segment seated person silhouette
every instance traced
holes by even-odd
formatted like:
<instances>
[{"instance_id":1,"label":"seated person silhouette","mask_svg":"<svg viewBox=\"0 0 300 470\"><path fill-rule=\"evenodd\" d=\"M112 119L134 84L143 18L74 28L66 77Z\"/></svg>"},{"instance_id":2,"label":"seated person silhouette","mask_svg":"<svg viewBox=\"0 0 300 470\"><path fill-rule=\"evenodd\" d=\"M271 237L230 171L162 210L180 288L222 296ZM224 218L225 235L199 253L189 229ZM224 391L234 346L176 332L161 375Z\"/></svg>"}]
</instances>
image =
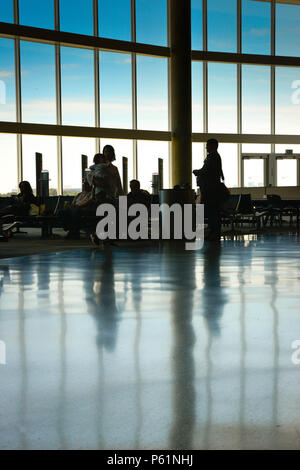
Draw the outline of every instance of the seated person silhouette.
<instances>
[{"instance_id":1,"label":"seated person silhouette","mask_svg":"<svg viewBox=\"0 0 300 470\"><path fill-rule=\"evenodd\" d=\"M140 183L138 180L134 179L130 181L130 187L131 191L128 193L127 198L128 207L134 204L144 204L147 208L150 206L151 200L151 196L148 191L144 190L140 188Z\"/></svg>"}]
</instances>

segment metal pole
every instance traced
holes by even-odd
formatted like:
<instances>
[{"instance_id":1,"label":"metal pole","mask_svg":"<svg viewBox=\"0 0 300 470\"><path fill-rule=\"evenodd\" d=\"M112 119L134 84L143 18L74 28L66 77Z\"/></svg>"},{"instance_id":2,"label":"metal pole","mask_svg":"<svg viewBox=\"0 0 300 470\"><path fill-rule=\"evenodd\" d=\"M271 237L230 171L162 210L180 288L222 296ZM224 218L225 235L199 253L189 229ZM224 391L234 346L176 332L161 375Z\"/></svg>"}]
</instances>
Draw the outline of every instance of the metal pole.
<instances>
[{"instance_id":1,"label":"metal pole","mask_svg":"<svg viewBox=\"0 0 300 470\"><path fill-rule=\"evenodd\" d=\"M123 156L122 159L122 170L123 188L124 194L127 194L128 192L128 158Z\"/></svg>"},{"instance_id":2,"label":"metal pole","mask_svg":"<svg viewBox=\"0 0 300 470\"><path fill-rule=\"evenodd\" d=\"M86 171L88 164L88 156L83 154L81 156L81 167L82 183L82 185L84 181L86 176Z\"/></svg>"},{"instance_id":3,"label":"metal pole","mask_svg":"<svg viewBox=\"0 0 300 470\"><path fill-rule=\"evenodd\" d=\"M159 183L159 190L163 189L164 183L163 165L164 162L162 158L158 158L158 165Z\"/></svg>"},{"instance_id":4,"label":"metal pole","mask_svg":"<svg viewBox=\"0 0 300 470\"><path fill-rule=\"evenodd\" d=\"M37 152L35 154L36 172L36 194L38 197L41 196L41 176L43 164L42 161L42 154Z\"/></svg>"}]
</instances>

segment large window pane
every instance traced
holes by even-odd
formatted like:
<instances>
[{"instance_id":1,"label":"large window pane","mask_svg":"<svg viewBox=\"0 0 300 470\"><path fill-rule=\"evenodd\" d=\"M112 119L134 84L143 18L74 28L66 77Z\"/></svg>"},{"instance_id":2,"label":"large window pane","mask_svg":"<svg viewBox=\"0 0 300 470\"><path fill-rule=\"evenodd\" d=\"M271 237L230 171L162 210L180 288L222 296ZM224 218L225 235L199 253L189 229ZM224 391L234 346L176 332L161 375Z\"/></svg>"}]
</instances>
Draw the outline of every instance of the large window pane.
<instances>
[{"instance_id":1,"label":"large window pane","mask_svg":"<svg viewBox=\"0 0 300 470\"><path fill-rule=\"evenodd\" d=\"M10 39L6 39L0 38L0 120L5 121L15 121L16 117L15 85L15 72L14 49L14 41Z\"/></svg>"},{"instance_id":2,"label":"large window pane","mask_svg":"<svg viewBox=\"0 0 300 470\"><path fill-rule=\"evenodd\" d=\"M297 3L291 1L290 4L283 4L283 2L277 2L276 9L276 55L289 56L295 56L300 57L300 30L299 26L300 20L300 4L294 5L291 3Z\"/></svg>"},{"instance_id":3,"label":"large window pane","mask_svg":"<svg viewBox=\"0 0 300 470\"><path fill-rule=\"evenodd\" d=\"M63 31L81 34L89 35L93 35L93 0L60 0L60 27L61 31ZM113 21L113 18L110 20Z\"/></svg>"},{"instance_id":4,"label":"large window pane","mask_svg":"<svg viewBox=\"0 0 300 470\"><path fill-rule=\"evenodd\" d=\"M49 185L50 189L50 195L57 195L57 138L54 136L26 135L22 135L22 142L23 166L23 179L28 181L36 191L35 155L36 152L42 153L43 157L43 170L48 170L50 181Z\"/></svg>"},{"instance_id":5,"label":"large window pane","mask_svg":"<svg viewBox=\"0 0 300 470\"><path fill-rule=\"evenodd\" d=\"M277 186L297 186L297 160L295 159L278 159L277 162Z\"/></svg>"},{"instance_id":6,"label":"large window pane","mask_svg":"<svg viewBox=\"0 0 300 470\"><path fill-rule=\"evenodd\" d=\"M63 194L76 194L81 191L82 185L81 162L81 155L83 154L88 156L88 167L92 164L95 151L95 139L85 138L62 137L63 177Z\"/></svg>"},{"instance_id":7,"label":"large window pane","mask_svg":"<svg viewBox=\"0 0 300 470\"><path fill-rule=\"evenodd\" d=\"M131 0L102 0L98 2L99 14L99 36L114 39L129 41L131 41Z\"/></svg>"},{"instance_id":8,"label":"large window pane","mask_svg":"<svg viewBox=\"0 0 300 470\"><path fill-rule=\"evenodd\" d=\"M108 139L101 139L100 144L101 142L101 152L105 145L112 145L115 151L116 159L113 164L118 167L119 173L123 184L123 176L122 157L126 157L128 160L128 191L129 189L129 181L133 179L133 140Z\"/></svg>"},{"instance_id":9,"label":"large window pane","mask_svg":"<svg viewBox=\"0 0 300 470\"><path fill-rule=\"evenodd\" d=\"M264 160L262 159L249 159L245 160L244 161L244 186L247 187L263 187L264 185Z\"/></svg>"},{"instance_id":10,"label":"large window pane","mask_svg":"<svg viewBox=\"0 0 300 470\"><path fill-rule=\"evenodd\" d=\"M208 50L212 51L229 52L236 52L237 48L237 4L236 0L213 0L207 0L207 24L208 46Z\"/></svg>"},{"instance_id":11,"label":"large window pane","mask_svg":"<svg viewBox=\"0 0 300 470\"><path fill-rule=\"evenodd\" d=\"M271 42L271 2L266 2L250 0L242 0L242 52L252 54L270 54Z\"/></svg>"},{"instance_id":12,"label":"large window pane","mask_svg":"<svg viewBox=\"0 0 300 470\"><path fill-rule=\"evenodd\" d=\"M163 165L163 172L164 176L163 187L165 188L169 188L169 183L168 146L168 142L139 141L138 142L138 178L141 183L141 188L152 192L152 173L158 173L158 158L162 158L164 162Z\"/></svg>"},{"instance_id":13,"label":"large window pane","mask_svg":"<svg viewBox=\"0 0 300 470\"><path fill-rule=\"evenodd\" d=\"M12 23L14 22L13 9L13 0L3 0L1 1L0 16L0 21L3 22Z\"/></svg>"},{"instance_id":14,"label":"large window pane","mask_svg":"<svg viewBox=\"0 0 300 470\"><path fill-rule=\"evenodd\" d=\"M203 62L192 62L192 132L203 132Z\"/></svg>"},{"instance_id":15,"label":"large window pane","mask_svg":"<svg viewBox=\"0 0 300 470\"><path fill-rule=\"evenodd\" d=\"M276 134L299 134L300 110L300 68L288 67L277 67L276 70Z\"/></svg>"},{"instance_id":16,"label":"large window pane","mask_svg":"<svg viewBox=\"0 0 300 470\"><path fill-rule=\"evenodd\" d=\"M202 20L203 22L202 13L203 15L202 8L202 0L191 0L191 23L192 45L192 50L202 50L203 46L203 29Z\"/></svg>"},{"instance_id":17,"label":"large window pane","mask_svg":"<svg viewBox=\"0 0 300 470\"><path fill-rule=\"evenodd\" d=\"M238 149L236 144L221 143L218 150L222 159L222 163L223 171L225 179L225 184L229 187L238 187Z\"/></svg>"},{"instance_id":18,"label":"large window pane","mask_svg":"<svg viewBox=\"0 0 300 470\"><path fill-rule=\"evenodd\" d=\"M49 29L54 29L54 0L19 0L19 23L23 25Z\"/></svg>"},{"instance_id":19,"label":"large window pane","mask_svg":"<svg viewBox=\"0 0 300 470\"><path fill-rule=\"evenodd\" d=\"M163 46L167 46L167 0L136 0L136 41L138 42Z\"/></svg>"},{"instance_id":20,"label":"large window pane","mask_svg":"<svg viewBox=\"0 0 300 470\"><path fill-rule=\"evenodd\" d=\"M193 143L192 144L192 170L199 169L203 166L204 158L204 143L195 142ZM196 178L193 174L192 176L192 187L193 189L197 189Z\"/></svg>"},{"instance_id":21,"label":"large window pane","mask_svg":"<svg viewBox=\"0 0 300 470\"><path fill-rule=\"evenodd\" d=\"M232 64L210 63L208 65L208 132L232 133L237 132L237 66Z\"/></svg>"},{"instance_id":22,"label":"large window pane","mask_svg":"<svg viewBox=\"0 0 300 470\"><path fill-rule=\"evenodd\" d=\"M55 124L56 120L55 80L55 50L53 45L44 44L21 41L20 45L21 63L21 85L22 107L22 118L23 122L33 122Z\"/></svg>"},{"instance_id":23,"label":"large window pane","mask_svg":"<svg viewBox=\"0 0 300 470\"><path fill-rule=\"evenodd\" d=\"M62 75L62 120L64 125L91 126L95 126L94 95L94 60L93 51L77 48L61 47L61 53Z\"/></svg>"},{"instance_id":24,"label":"large window pane","mask_svg":"<svg viewBox=\"0 0 300 470\"><path fill-rule=\"evenodd\" d=\"M167 59L142 56L137 56L137 99L138 129L168 130L168 88L167 67L168 63Z\"/></svg>"},{"instance_id":25,"label":"large window pane","mask_svg":"<svg viewBox=\"0 0 300 470\"><path fill-rule=\"evenodd\" d=\"M16 135L8 134L0 134L0 165L2 169L0 173L0 196L9 195L12 193L18 193L17 159L17 148Z\"/></svg>"},{"instance_id":26,"label":"large window pane","mask_svg":"<svg viewBox=\"0 0 300 470\"><path fill-rule=\"evenodd\" d=\"M277 186L297 186L297 169L296 160L291 160L285 159L287 160L277 160ZM292 150L294 154L300 154L300 145L281 144L277 144L275 147L275 152L278 154L285 154L288 150Z\"/></svg>"},{"instance_id":27,"label":"large window pane","mask_svg":"<svg viewBox=\"0 0 300 470\"><path fill-rule=\"evenodd\" d=\"M242 65L242 123L243 133L258 133L265 134L270 133L270 67L246 65Z\"/></svg>"},{"instance_id":28,"label":"large window pane","mask_svg":"<svg viewBox=\"0 0 300 470\"><path fill-rule=\"evenodd\" d=\"M127 54L106 52L100 52L100 117L101 127L132 128L132 97L131 74L131 55Z\"/></svg>"}]
</instances>

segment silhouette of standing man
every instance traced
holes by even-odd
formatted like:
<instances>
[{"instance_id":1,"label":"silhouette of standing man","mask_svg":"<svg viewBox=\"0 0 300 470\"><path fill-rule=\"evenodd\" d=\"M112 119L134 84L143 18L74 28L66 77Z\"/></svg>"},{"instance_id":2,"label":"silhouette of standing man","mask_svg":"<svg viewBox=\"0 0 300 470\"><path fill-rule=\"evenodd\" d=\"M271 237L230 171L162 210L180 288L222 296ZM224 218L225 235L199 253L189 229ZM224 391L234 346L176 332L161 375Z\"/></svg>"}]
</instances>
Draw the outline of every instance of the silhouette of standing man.
<instances>
[{"instance_id":1,"label":"silhouette of standing man","mask_svg":"<svg viewBox=\"0 0 300 470\"><path fill-rule=\"evenodd\" d=\"M221 231L221 226L220 207L221 203L220 184L220 179L224 180L224 175L223 175L221 158L218 152L218 141L215 139L209 139L207 142L206 147L208 154L203 166L200 170L194 170L193 172L197 179L197 184L200 188L201 194L203 197L205 208L205 212L207 213L208 221L209 234L204 239L210 241L220 241Z\"/></svg>"}]
</instances>

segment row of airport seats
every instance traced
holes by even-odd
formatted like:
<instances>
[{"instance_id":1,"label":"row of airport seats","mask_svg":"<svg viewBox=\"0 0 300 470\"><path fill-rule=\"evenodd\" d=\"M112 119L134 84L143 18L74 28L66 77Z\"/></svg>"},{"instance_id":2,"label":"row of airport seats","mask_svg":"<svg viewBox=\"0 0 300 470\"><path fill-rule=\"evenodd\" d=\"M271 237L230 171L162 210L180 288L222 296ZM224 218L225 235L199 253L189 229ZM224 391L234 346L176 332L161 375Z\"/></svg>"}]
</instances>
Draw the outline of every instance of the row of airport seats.
<instances>
[{"instance_id":1,"label":"row of airport seats","mask_svg":"<svg viewBox=\"0 0 300 470\"><path fill-rule=\"evenodd\" d=\"M271 195L277 195L281 197L281 199L296 199L294 200L300 199L300 186L289 186L281 187L270 186L266 187L240 187L230 188L230 192L232 195L241 194L250 194L252 199L253 200L257 200L266 198L266 196Z\"/></svg>"},{"instance_id":2,"label":"row of airport seats","mask_svg":"<svg viewBox=\"0 0 300 470\"><path fill-rule=\"evenodd\" d=\"M295 219L298 228L299 226L300 187L256 187L244 188L230 188L231 195L229 199L223 207L222 216L225 226L229 218L231 226L233 230L238 227L242 227L244 223L248 223L259 229L263 227L277 225L282 226L285 221L289 222L289 225L293 225Z\"/></svg>"}]
</instances>

